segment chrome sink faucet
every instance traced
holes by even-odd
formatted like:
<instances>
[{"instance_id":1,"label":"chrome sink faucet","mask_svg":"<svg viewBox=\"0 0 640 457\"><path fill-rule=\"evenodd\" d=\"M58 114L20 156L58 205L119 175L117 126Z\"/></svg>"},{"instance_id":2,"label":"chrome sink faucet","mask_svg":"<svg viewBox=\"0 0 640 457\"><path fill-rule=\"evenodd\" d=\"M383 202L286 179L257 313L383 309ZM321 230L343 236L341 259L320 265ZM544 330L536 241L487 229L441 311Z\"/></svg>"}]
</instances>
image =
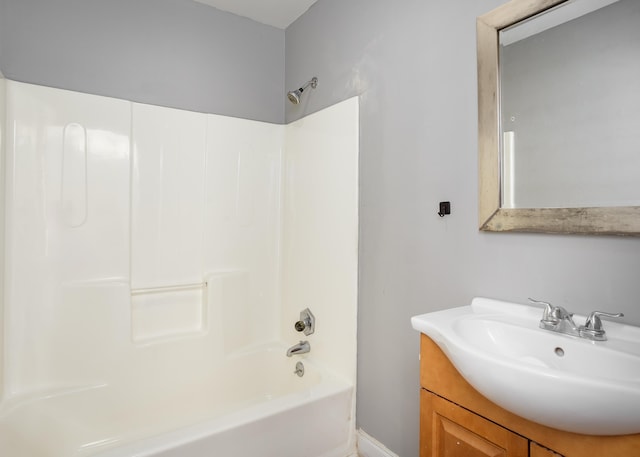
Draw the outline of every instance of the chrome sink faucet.
<instances>
[{"instance_id":1,"label":"chrome sink faucet","mask_svg":"<svg viewBox=\"0 0 640 457\"><path fill-rule=\"evenodd\" d=\"M589 314L583 326L577 326L573 319L573 313L569 313L566 309L561 306L550 305L550 303L536 300L529 298L530 302L543 305L545 307L539 327L543 329L587 339L594 341L606 341L607 339L600 317L617 318L623 317L624 313L618 313L614 314L599 311L595 311Z\"/></svg>"}]
</instances>

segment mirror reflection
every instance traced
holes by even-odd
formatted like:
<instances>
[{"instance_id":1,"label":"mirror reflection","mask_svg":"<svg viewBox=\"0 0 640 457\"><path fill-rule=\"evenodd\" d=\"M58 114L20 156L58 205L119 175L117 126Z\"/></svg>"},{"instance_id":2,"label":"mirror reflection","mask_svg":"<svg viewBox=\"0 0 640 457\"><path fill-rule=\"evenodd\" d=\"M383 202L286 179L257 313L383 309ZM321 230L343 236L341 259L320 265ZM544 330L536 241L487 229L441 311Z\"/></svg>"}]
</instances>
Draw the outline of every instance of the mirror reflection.
<instances>
[{"instance_id":1,"label":"mirror reflection","mask_svg":"<svg viewBox=\"0 0 640 457\"><path fill-rule=\"evenodd\" d=\"M559 208L640 206L640 0L578 0L571 1L499 32L501 152L501 206L505 208Z\"/></svg>"}]
</instances>

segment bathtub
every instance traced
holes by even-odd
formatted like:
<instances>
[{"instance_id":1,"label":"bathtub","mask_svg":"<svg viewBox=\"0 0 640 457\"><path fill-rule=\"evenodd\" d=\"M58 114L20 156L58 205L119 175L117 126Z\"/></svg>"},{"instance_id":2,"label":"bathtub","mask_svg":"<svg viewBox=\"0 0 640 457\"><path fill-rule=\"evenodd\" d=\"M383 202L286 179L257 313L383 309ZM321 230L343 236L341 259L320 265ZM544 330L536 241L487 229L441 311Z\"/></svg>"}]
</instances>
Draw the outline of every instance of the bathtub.
<instances>
[{"instance_id":1,"label":"bathtub","mask_svg":"<svg viewBox=\"0 0 640 457\"><path fill-rule=\"evenodd\" d=\"M274 344L227 358L219 365L202 371L198 376L174 374L169 366L165 378L158 382L137 372L129 380L71 388L7 401L0 414L0 455L15 457L219 457L347 457L355 453L355 439L353 409L354 400L353 385L341 378L324 371L303 356L286 358L284 345ZM305 364L305 375L299 378L294 372L297 360Z\"/></svg>"}]
</instances>

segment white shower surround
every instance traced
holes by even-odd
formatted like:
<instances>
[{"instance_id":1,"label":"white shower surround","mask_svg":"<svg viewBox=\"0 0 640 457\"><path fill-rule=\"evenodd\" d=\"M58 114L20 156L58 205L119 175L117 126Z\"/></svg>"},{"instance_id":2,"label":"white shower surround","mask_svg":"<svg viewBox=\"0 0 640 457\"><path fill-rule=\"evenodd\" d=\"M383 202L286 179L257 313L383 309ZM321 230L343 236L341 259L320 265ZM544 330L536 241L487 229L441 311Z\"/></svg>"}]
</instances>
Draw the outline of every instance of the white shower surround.
<instances>
[{"instance_id":1,"label":"white shower surround","mask_svg":"<svg viewBox=\"0 0 640 457\"><path fill-rule=\"evenodd\" d=\"M353 451L356 349L358 102L356 97L286 126L131 103L126 101L0 80L1 124L0 137L6 148L5 244L3 321L4 350L0 365L0 453L20 457L96 455L167 432L198 429L218 420L223 430L231 408L237 417L240 402L246 411L265 411L264 400L273 396L274 413L283 418L283 404L305 416L303 405L329 399L327 406L342 398L342 405L324 412L332 422L341 416L345 423L333 428L342 434L339 448L309 450L312 456ZM308 338L312 352L288 360L283 351L301 338L292 328L300 310L308 306L316 314L318 330ZM299 379L292 374L297 359L311 365L309 377ZM240 421L251 425L253 412ZM234 373L235 378L220 377L222 372ZM278 363L257 363L273 357ZM237 397L238 390L254 393Z\"/></svg>"}]
</instances>

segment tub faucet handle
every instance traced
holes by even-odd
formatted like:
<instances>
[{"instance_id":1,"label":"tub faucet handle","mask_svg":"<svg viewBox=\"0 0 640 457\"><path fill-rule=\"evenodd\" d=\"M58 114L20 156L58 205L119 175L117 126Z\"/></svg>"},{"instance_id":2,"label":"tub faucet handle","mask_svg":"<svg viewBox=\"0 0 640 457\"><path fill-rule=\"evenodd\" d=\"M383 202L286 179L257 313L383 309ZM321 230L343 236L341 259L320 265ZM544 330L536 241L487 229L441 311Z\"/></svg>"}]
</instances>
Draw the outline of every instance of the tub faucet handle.
<instances>
[{"instance_id":1,"label":"tub faucet handle","mask_svg":"<svg viewBox=\"0 0 640 457\"><path fill-rule=\"evenodd\" d=\"M295 323L294 326L295 330L299 332L303 332L307 336L315 332L315 318L311 312L307 307L306 309L300 312L300 320Z\"/></svg>"}]
</instances>

